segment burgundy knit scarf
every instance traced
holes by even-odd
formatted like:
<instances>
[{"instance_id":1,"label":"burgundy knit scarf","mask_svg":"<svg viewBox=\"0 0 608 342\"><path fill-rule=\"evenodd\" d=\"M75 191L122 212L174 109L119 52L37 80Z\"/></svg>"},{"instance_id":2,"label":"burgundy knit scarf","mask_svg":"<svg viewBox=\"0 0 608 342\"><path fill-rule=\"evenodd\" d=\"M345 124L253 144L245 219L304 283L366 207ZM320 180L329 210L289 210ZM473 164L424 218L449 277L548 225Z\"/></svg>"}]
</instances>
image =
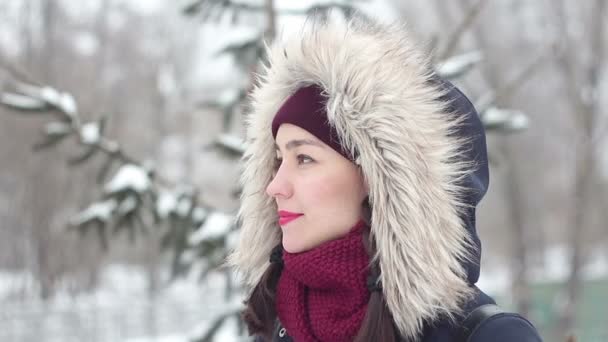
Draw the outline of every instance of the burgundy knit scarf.
<instances>
[{"instance_id":1,"label":"burgundy knit scarf","mask_svg":"<svg viewBox=\"0 0 608 342\"><path fill-rule=\"evenodd\" d=\"M359 329L365 314L370 296L366 283L369 272L368 264L370 260L363 243L363 233L369 228L361 219L347 235L339 239L327 242L309 251L293 254L283 251L283 270L277 286L276 308L279 319L291 337L298 342L310 342L315 341L330 342L352 341Z\"/></svg>"}]
</instances>

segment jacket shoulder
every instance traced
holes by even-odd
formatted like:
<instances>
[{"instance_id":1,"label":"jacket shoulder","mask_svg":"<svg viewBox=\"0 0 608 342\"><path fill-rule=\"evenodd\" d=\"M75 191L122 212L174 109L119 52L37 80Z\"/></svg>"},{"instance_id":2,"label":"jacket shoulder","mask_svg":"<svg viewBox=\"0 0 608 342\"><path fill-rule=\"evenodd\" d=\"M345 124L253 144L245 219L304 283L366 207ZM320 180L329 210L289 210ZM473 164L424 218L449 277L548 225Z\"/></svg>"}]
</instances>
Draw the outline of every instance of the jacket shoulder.
<instances>
[{"instance_id":1,"label":"jacket shoulder","mask_svg":"<svg viewBox=\"0 0 608 342\"><path fill-rule=\"evenodd\" d=\"M480 324L471 335L470 342L506 342L510 341L527 342L543 342L535 327L526 319L520 315L515 313L502 313L488 319Z\"/></svg>"}]
</instances>

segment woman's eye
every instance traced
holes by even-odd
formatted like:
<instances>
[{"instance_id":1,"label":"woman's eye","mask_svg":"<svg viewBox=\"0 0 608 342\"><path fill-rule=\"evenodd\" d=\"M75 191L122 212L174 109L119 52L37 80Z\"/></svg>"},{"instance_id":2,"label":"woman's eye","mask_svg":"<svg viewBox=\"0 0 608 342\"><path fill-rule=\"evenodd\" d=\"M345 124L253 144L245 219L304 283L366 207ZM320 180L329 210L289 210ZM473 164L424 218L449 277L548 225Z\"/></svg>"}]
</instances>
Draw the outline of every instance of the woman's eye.
<instances>
[{"instance_id":1,"label":"woman's eye","mask_svg":"<svg viewBox=\"0 0 608 342\"><path fill-rule=\"evenodd\" d=\"M308 156L306 155L301 154L297 156L297 157L299 164L313 162L314 160Z\"/></svg>"}]
</instances>

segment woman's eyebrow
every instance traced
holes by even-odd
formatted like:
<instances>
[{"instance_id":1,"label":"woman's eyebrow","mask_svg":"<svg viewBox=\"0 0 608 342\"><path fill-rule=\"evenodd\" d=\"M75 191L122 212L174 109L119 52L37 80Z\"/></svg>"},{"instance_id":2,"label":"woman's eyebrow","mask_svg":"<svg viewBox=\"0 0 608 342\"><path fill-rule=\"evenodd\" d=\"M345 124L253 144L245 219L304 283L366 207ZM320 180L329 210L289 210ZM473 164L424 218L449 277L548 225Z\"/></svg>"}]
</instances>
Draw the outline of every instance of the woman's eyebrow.
<instances>
[{"instance_id":1,"label":"woman's eyebrow","mask_svg":"<svg viewBox=\"0 0 608 342\"><path fill-rule=\"evenodd\" d=\"M324 146L318 142L313 140L305 139L298 139L296 140L292 140L288 142L285 146L286 149L289 150L302 145L311 145L316 146L322 148L324 148ZM275 150L279 150L279 146L275 143Z\"/></svg>"}]
</instances>

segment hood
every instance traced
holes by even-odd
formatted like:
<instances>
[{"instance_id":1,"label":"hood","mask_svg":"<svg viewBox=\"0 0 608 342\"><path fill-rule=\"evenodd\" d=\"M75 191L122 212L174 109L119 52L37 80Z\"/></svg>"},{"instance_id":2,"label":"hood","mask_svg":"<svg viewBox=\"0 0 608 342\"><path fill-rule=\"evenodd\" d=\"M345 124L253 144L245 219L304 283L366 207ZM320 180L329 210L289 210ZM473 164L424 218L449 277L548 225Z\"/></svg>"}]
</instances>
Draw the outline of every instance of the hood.
<instances>
[{"instance_id":1,"label":"hood","mask_svg":"<svg viewBox=\"0 0 608 342\"><path fill-rule=\"evenodd\" d=\"M476 112L468 99L452 85L436 77L429 62L403 26L382 26L357 17L346 22L308 21L297 37L286 41L278 40L267 48L267 61L263 66L251 96L251 110L246 117L246 146L241 183L243 189L238 217L240 239L229 260L249 286L255 286L268 266L271 250L281 239L275 202L264 191L271 180L275 155L271 125L274 115L286 99L302 86L316 84L324 90L329 124L334 126L342 143L357 159L369 188L369 200L372 211L370 236L378 247L374 259L380 267L383 295L402 336L417 338L426 323L442 318L455 318L468 298L479 275L480 244L475 231L475 207L486 192L488 180L485 134Z\"/></svg>"}]
</instances>

